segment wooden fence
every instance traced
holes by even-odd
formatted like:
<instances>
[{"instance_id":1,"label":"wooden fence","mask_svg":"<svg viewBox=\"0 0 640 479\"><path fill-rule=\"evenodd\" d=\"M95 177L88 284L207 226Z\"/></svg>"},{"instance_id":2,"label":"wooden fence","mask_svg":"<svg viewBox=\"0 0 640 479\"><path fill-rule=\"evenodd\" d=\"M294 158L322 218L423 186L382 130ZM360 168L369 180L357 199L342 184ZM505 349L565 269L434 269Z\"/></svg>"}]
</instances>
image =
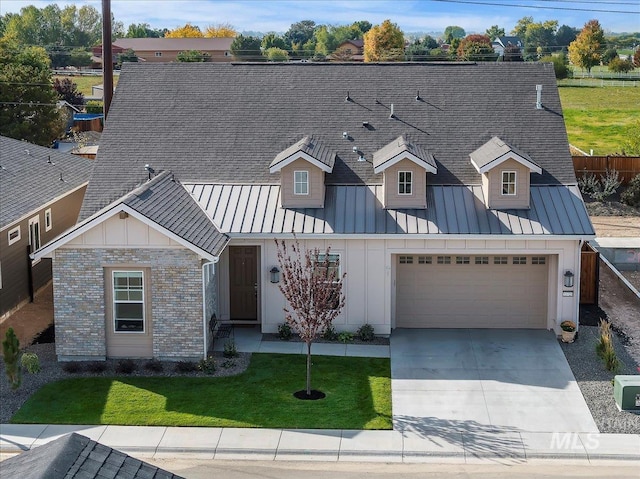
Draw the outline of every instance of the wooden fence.
<instances>
[{"instance_id":1,"label":"wooden fence","mask_svg":"<svg viewBox=\"0 0 640 479\"><path fill-rule=\"evenodd\" d=\"M573 156L573 163L576 176L579 178L584 174L592 173L598 177L604 176L608 170L616 170L619 174L623 185L628 184L632 178L640 173L640 157L624 156Z\"/></svg>"}]
</instances>

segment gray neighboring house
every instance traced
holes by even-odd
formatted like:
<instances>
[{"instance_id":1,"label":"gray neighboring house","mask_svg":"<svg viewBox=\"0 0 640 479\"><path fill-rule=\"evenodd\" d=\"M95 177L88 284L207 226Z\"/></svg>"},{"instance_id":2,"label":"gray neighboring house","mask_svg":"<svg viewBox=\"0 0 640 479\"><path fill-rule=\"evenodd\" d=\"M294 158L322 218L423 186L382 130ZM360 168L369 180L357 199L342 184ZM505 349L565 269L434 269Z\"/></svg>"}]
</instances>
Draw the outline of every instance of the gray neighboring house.
<instances>
[{"instance_id":1,"label":"gray neighboring house","mask_svg":"<svg viewBox=\"0 0 640 479\"><path fill-rule=\"evenodd\" d=\"M36 252L33 258L53 258L57 352L60 360L115 357L203 358L210 343L209 320L214 317L234 325L258 325L263 332L275 332L283 319L284 299L278 288L277 256L274 238L292 240L294 232L304 248L331 248L330 263L346 274L346 306L334 323L337 331L353 331L366 322L379 334L388 334L395 328L521 328L559 330L561 320L579 320L580 246L595 235L576 183L552 65L528 63L288 64L196 64L127 64L123 69L81 213L81 223Z\"/></svg>"},{"instance_id":2,"label":"gray neighboring house","mask_svg":"<svg viewBox=\"0 0 640 479\"><path fill-rule=\"evenodd\" d=\"M51 260L46 258L32 263L29 258L30 254L76 224L85 191L94 165L93 161L22 141L0 136L0 318L4 317L32 299L34 295L52 279Z\"/></svg>"},{"instance_id":3,"label":"gray neighboring house","mask_svg":"<svg viewBox=\"0 0 640 479\"><path fill-rule=\"evenodd\" d=\"M524 52L524 43L519 37L515 36L500 36L495 38L492 42L492 46L494 50L498 55L499 59L504 57L505 49L511 46L515 46L519 48L522 55Z\"/></svg>"}]
</instances>

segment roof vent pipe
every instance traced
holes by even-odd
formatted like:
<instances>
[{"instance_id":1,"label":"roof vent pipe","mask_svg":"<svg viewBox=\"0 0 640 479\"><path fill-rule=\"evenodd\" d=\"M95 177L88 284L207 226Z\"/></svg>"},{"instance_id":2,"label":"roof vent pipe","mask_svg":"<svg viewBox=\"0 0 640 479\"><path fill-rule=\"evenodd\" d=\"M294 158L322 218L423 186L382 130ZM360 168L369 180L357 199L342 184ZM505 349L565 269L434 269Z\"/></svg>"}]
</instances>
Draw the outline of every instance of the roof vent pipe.
<instances>
[{"instance_id":1,"label":"roof vent pipe","mask_svg":"<svg viewBox=\"0 0 640 479\"><path fill-rule=\"evenodd\" d=\"M390 119L395 118L394 109L394 105L395 104L391 103L390 108L390 113L389 117Z\"/></svg>"},{"instance_id":2,"label":"roof vent pipe","mask_svg":"<svg viewBox=\"0 0 640 479\"><path fill-rule=\"evenodd\" d=\"M542 86L543 85L539 84L537 85L536 86L536 109L542 109L542 103L541 99L542 91Z\"/></svg>"}]
</instances>

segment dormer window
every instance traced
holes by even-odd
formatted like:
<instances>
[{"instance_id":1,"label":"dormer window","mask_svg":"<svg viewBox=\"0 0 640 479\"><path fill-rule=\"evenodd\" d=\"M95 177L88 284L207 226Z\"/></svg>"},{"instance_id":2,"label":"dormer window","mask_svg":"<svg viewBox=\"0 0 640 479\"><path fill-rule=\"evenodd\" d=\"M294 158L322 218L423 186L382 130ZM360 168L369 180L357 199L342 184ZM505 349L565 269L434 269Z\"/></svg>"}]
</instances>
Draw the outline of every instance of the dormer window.
<instances>
[{"instance_id":1,"label":"dormer window","mask_svg":"<svg viewBox=\"0 0 640 479\"><path fill-rule=\"evenodd\" d=\"M516 194L516 171L502 171L502 195L506 195L515 196Z\"/></svg>"},{"instance_id":2,"label":"dormer window","mask_svg":"<svg viewBox=\"0 0 640 479\"><path fill-rule=\"evenodd\" d=\"M398 195L411 195L413 191L412 184L412 171L398 171Z\"/></svg>"},{"instance_id":3,"label":"dormer window","mask_svg":"<svg viewBox=\"0 0 640 479\"><path fill-rule=\"evenodd\" d=\"M309 195L309 172L305 170L303 171L294 171L294 195Z\"/></svg>"}]
</instances>

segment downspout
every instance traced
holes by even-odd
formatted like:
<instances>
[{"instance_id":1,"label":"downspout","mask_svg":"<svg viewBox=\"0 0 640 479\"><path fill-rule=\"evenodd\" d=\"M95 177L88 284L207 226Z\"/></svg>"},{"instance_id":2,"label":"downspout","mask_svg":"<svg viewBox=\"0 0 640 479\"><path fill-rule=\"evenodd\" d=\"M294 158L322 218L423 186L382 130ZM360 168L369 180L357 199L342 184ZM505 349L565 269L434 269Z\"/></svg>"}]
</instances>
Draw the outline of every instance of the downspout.
<instances>
[{"instance_id":1,"label":"downspout","mask_svg":"<svg viewBox=\"0 0 640 479\"><path fill-rule=\"evenodd\" d=\"M583 239L579 239L579 247L577 252L576 271L575 278L576 276L576 282L574 285L574 289L576 292L576 311L575 316L576 332L578 332L580 327L579 321L580 315L580 295L581 273L581 254L583 245L586 241Z\"/></svg>"},{"instance_id":2,"label":"downspout","mask_svg":"<svg viewBox=\"0 0 640 479\"><path fill-rule=\"evenodd\" d=\"M207 359L207 352L208 343L207 339L208 320L206 312L206 299L205 276L205 269L207 265L214 265L218 263L219 259L217 256L213 261L208 261L202 264L202 303L203 325L203 359Z\"/></svg>"}]
</instances>

